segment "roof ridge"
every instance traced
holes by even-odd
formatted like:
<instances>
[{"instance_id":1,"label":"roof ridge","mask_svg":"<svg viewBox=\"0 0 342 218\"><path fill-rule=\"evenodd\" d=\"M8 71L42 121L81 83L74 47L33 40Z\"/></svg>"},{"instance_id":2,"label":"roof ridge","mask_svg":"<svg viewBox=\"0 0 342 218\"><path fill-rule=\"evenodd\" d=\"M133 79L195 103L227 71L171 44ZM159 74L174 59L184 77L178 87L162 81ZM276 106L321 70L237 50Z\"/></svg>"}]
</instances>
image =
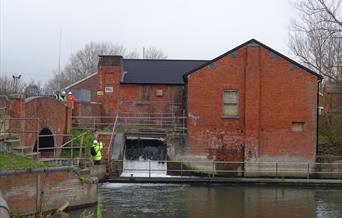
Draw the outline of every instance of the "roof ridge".
<instances>
[{"instance_id":1,"label":"roof ridge","mask_svg":"<svg viewBox=\"0 0 342 218\"><path fill-rule=\"evenodd\" d=\"M187 76L192 73L206 66L207 66L216 61L231 53L232 53L241 48L251 43L255 43L269 50L273 53L283 58L293 64L303 69L307 72L317 77L321 80L324 78L319 74L310 69L295 61L283 54L275 50L268 46L253 38L239 45L228 51L205 63L196 68L189 71L183 74L183 80L185 81Z\"/></svg>"},{"instance_id":2,"label":"roof ridge","mask_svg":"<svg viewBox=\"0 0 342 218\"><path fill-rule=\"evenodd\" d=\"M96 72L94 73L89 75L73 83L69 85L62 89L69 89L74 86L92 77L96 75L98 73Z\"/></svg>"},{"instance_id":3,"label":"roof ridge","mask_svg":"<svg viewBox=\"0 0 342 218\"><path fill-rule=\"evenodd\" d=\"M196 61L200 62L207 61L207 62L211 60L192 59L124 59L126 58L122 59L122 60L126 61L124 60L129 61Z\"/></svg>"}]
</instances>

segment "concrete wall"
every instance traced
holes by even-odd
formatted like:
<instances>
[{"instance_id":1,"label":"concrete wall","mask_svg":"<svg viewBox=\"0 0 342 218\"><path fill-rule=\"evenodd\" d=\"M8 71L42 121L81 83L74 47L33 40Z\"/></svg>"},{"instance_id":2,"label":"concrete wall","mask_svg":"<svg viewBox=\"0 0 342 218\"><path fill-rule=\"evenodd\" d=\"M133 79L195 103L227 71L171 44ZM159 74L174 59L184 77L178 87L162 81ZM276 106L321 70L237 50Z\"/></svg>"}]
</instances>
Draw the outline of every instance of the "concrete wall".
<instances>
[{"instance_id":1,"label":"concrete wall","mask_svg":"<svg viewBox=\"0 0 342 218\"><path fill-rule=\"evenodd\" d=\"M209 66L200 69L187 76L187 107L188 119L187 123L188 131L188 152L200 155L207 155L209 151L222 150L235 150L240 147L245 161L311 161L315 160L316 141L317 77L295 66L283 58L274 54L269 50L254 43L236 50L233 54L222 57ZM223 92L227 89L239 90L239 117L231 118L222 118ZM292 122L305 122L304 132L292 132ZM220 159L230 161L235 159L236 155L231 155L231 152L226 152L227 155L221 155ZM213 154L212 158L217 157Z\"/></svg>"},{"instance_id":2,"label":"concrete wall","mask_svg":"<svg viewBox=\"0 0 342 218\"><path fill-rule=\"evenodd\" d=\"M95 203L97 200L97 184L82 182L76 174L71 169L62 168L60 169L50 169L50 171L39 170L23 171L14 171L10 172L2 171L0 174L0 186L4 199L7 201L11 214L20 215L24 215L33 214L39 212L54 210L61 206L66 200L70 203L70 207L91 204Z\"/></svg>"}]
</instances>

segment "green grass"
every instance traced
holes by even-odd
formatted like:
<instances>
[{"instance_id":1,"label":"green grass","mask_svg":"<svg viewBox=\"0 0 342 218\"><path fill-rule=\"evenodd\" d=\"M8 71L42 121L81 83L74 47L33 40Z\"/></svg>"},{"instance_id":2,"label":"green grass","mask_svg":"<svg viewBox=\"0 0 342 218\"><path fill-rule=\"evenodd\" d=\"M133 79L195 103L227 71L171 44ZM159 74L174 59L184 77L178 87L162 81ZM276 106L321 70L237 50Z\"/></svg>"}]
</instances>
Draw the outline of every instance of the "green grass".
<instances>
[{"instance_id":1,"label":"green grass","mask_svg":"<svg viewBox=\"0 0 342 218\"><path fill-rule=\"evenodd\" d=\"M87 175L81 175L80 178L82 181L90 181L92 177L90 174L85 174Z\"/></svg>"},{"instance_id":2,"label":"green grass","mask_svg":"<svg viewBox=\"0 0 342 218\"><path fill-rule=\"evenodd\" d=\"M55 164L39 162L40 161L35 161L29 158L19 155L11 153L8 153L0 152L0 169L18 169L37 168L43 168L56 166Z\"/></svg>"}]
</instances>

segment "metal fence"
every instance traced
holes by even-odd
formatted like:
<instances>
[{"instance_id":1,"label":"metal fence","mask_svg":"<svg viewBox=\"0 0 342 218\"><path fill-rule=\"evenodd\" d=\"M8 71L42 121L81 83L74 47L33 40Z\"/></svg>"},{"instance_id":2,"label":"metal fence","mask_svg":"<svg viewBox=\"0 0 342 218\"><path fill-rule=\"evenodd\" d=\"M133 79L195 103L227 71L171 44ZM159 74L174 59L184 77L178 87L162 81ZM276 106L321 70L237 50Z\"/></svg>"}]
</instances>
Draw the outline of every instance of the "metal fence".
<instances>
[{"instance_id":1,"label":"metal fence","mask_svg":"<svg viewBox=\"0 0 342 218\"><path fill-rule=\"evenodd\" d=\"M342 179L342 161L335 163L302 162L255 162L223 161L179 161L159 160L159 164L166 164L167 168L165 176L170 176L187 177L191 176L210 177L261 177L284 178L304 178L308 179L321 178ZM140 175L143 174L148 175L145 177L158 177L159 174L163 178L164 169L154 168L152 162L156 162L149 160L141 161L141 165L145 161L147 167L142 169L140 165L135 168L127 168L123 169L125 159L121 161L115 161L110 164L112 164L111 168L116 170L115 174L120 176L123 171L127 172L131 172L131 177L140 177L134 174ZM153 176L153 174L157 174L157 176Z\"/></svg>"},{"instance_id":2,"label":"metal fence","mask_svg":"<svg viewBox=\"0 0 342 218\"><path fill-rule=\"evenodd\" d=\"M144 129L161 128L167 130L178 130L179 132L186 133L186 117L182 115L183 116L178 116L174 114L168 113L119 113L117 119L117 123L116 128L121 129L125 131L135 129ZM116 117L114 116L74 116L73 119L73 128L78 129L88 129L92 130L103 129L110 129L113 127Z\"/></svg>"}]
</instances>

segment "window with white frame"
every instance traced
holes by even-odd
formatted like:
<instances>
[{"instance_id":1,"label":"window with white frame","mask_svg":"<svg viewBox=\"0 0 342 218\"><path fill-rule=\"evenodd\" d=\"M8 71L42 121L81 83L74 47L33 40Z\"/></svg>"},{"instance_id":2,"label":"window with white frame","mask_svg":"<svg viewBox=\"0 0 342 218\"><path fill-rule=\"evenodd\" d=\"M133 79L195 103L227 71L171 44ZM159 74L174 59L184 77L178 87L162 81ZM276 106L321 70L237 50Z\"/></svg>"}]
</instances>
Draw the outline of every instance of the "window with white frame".
<instances>
[{"instance_id":1,"label":"window with white frame","mask_svg":"<svg viewBox=\"0 0 342 218\"><path fill-rule=\"evenodd\" d=\"M239 117L239 92L236 90L224 90L223 93L223 117L228 117L226 118L233 117Z\"/></svg>"}]
</instances>

